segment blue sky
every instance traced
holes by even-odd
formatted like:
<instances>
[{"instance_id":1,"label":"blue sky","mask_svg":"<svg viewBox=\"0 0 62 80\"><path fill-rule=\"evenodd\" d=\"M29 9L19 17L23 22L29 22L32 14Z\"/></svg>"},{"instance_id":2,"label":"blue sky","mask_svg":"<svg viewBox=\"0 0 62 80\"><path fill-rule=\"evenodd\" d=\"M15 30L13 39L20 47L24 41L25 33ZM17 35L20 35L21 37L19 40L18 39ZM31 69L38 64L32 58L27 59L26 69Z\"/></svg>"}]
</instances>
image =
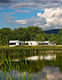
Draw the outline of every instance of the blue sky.
<instances>
[{"instance_id":1,"label":"blue sky","mask_svg":"<svg viewBox=\"0 0 62 80\"><path fill-rule=\"evenodd\" d=\"M14 29L14 28L23 27L32 26L36 26L40 27L44 30L54 29L61 28L62 28L62 0L0 0L0 28L7 27Z\"/></svg>"}]
</instances>

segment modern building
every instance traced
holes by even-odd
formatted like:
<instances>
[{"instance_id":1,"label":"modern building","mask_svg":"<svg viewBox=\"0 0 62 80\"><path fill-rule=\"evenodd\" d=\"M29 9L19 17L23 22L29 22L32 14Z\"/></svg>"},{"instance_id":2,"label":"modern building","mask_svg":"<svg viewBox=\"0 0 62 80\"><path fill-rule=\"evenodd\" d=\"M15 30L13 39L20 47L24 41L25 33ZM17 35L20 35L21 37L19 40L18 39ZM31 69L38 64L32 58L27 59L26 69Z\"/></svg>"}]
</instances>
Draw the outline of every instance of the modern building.
<instances>
[{"instance_id":1,"label":"modern building","mask_svg":"<svg viewBox=\"0 0 62 80\"><path fill-rule=\"evenodd\" d=\"M49 46L57 45L55 43L48 41L23 41L15 40L11 40L10 39L9 44L10 47L22 45L34 46L39 45L51 45Z\"/></svg>"}]
</instances>

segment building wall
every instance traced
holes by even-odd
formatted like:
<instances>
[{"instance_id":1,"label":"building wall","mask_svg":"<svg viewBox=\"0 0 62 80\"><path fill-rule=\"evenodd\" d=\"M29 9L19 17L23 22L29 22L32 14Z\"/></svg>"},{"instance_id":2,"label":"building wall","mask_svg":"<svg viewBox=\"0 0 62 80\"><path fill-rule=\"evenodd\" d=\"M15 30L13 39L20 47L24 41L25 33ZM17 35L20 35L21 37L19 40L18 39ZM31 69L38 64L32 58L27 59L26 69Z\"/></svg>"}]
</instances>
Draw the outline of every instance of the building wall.
<instances>
[{"instance_id":1,"label":"building wall","mask_svg":"<svg viewBox=\"0 0 62 80\"><path fill-rule=\"evenodd\" d=\"M18 46L19 45L19 41L17 40L13 40L9 41L9 46L11 47Z\"/></svg>"},{"instance_id":2,"label":"building wall","mask_svg":"<svg viewBox=\"0 0 62 80\"><path fill-rule=\"evenodd\" d=\"M26 42L29 46L34 45L38 45L38 42L36 41L25 41L25 44Z\"/></svg>"}]
</instances>

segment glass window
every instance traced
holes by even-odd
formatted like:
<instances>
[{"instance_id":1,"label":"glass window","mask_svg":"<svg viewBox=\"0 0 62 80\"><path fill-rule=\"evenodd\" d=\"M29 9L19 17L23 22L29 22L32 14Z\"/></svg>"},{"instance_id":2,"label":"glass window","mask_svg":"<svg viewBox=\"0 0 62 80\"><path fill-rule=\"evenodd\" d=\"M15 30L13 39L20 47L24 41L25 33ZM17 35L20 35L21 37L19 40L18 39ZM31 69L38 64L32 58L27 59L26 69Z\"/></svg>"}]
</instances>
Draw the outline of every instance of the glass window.
<instances>
[{"instance_id":1,"label":"glass window","mask_svg":"<svg viewBox=\"0 0 62 80\"><path fill-rule=\"evenodd\" d=\"M9 45L16 45L16 43L9 43Z\"/></svg>"}]
</instances>

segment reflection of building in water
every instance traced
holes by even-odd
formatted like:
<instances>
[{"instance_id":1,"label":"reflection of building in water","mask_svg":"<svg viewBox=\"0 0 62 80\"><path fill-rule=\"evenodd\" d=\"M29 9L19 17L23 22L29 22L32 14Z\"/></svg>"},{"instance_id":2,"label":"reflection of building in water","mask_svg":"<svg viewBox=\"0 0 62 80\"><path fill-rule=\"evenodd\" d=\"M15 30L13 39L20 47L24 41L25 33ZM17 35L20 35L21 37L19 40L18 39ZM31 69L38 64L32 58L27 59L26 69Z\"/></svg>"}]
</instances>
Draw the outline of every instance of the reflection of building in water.
<instances>
[{"instance_id":1,"label":"reflection of building in water","mask_svg":"<svg viewBox=\"0 0 62 80\"><path fill-rule=\"evenodd\" d=\"M33 56L27 57L24 59L30 61L43 60L48 60L48 61L52 60L56 60L56 55L48 55L46 56Z\"/></svg>"},{"instance_id":2,"label":"reflection of building in water","mask_svg":"<svg viewBox=\"0 0 62 80\"><path fill-rule=\"evenodd\" d=\"M43 45L49 45L52 46L57 44L49 41L24 41L14 40L10 40L9 42L9 46L12 47L13 46L26 45L30 46Z\"/></svg>"}]
</instances>

